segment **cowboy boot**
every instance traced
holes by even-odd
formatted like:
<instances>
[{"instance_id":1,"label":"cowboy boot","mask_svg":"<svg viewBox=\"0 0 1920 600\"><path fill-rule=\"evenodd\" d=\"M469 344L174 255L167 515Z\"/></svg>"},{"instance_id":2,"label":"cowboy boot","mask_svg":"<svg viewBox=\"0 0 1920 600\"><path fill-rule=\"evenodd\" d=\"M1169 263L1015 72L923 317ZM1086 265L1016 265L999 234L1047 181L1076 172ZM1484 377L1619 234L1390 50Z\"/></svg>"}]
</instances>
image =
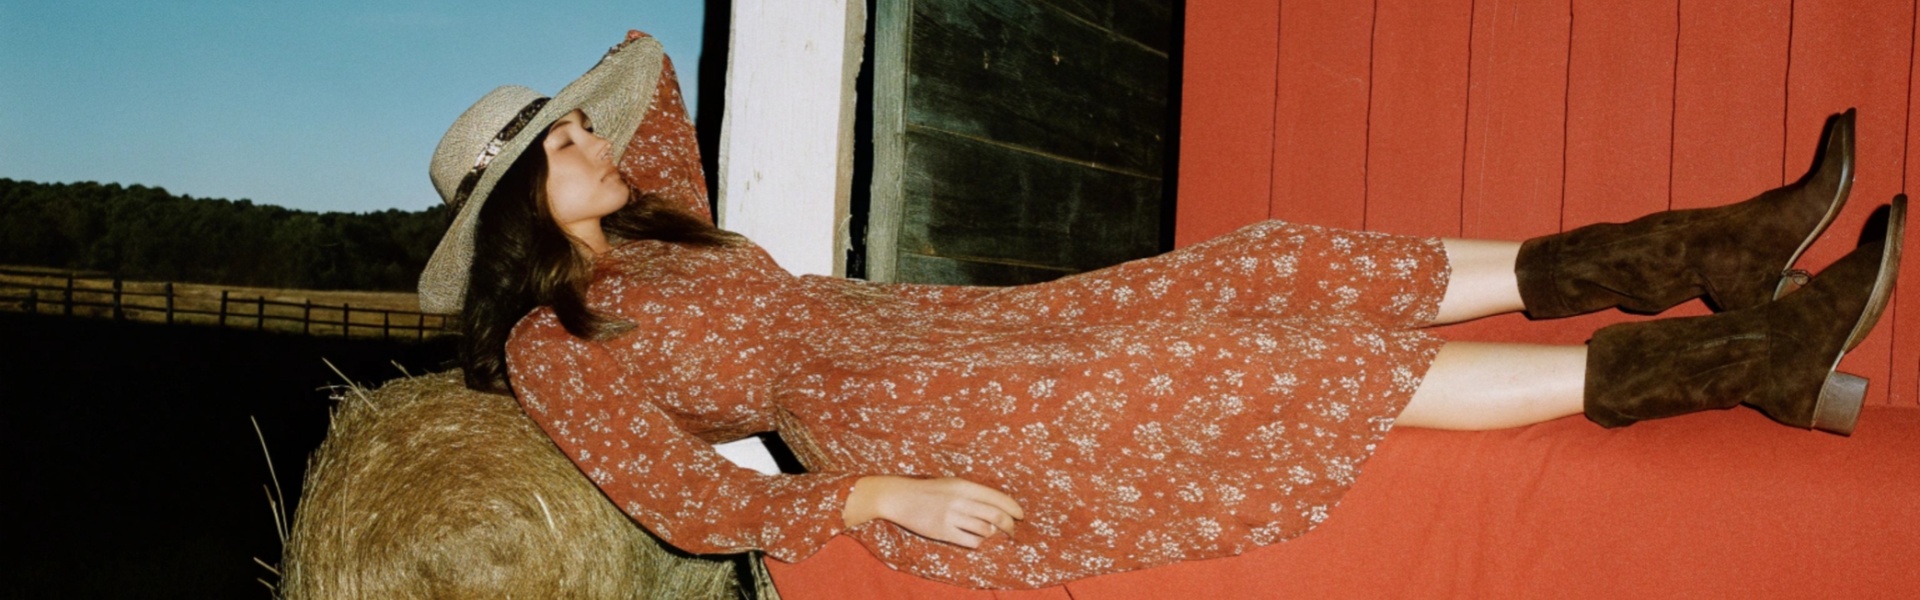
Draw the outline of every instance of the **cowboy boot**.
<instances>
[{"instance_id":1,"label":"cowboy boot","mask_svg":"<svg viewBox=\"0 0 1920 600\"><path fill-rule=\"evenodd\" d=\"M1656 313L1693 298L1704 296L1716 310L1735 310L1757 306L1785 293L1794 263L1833 220L1844 205L1854 173L1854 111L1850 110L1830 120L1816 165L1802 180L1739 203L1715 208L1660 212L1623 224L1596 224L1523 242L1514 268L1526 313L1533 319L1566 317L1616 307L1629 312Z\"/></svg>"},{"instance_id":2,"label":"cowboy boot","mask_svg":"<svg viewBox=\"0 0 1920 600\"><path fill-rule=\"evenodd\" d=\"M1847 435L1853 430L1867 386L1866 379L1836 371L1841 358L1865 338L1886 306L1897 273L1906 204L1905 195L1895 197L1886 233L1880 239L1862 245L1812 279L1808 285L1766 305L1705 316L1618 324L1598 330L1589 344L1583 409L1590 420L1607 427L1746 403L1784 424Z\"/></svg>"}]
</instances>

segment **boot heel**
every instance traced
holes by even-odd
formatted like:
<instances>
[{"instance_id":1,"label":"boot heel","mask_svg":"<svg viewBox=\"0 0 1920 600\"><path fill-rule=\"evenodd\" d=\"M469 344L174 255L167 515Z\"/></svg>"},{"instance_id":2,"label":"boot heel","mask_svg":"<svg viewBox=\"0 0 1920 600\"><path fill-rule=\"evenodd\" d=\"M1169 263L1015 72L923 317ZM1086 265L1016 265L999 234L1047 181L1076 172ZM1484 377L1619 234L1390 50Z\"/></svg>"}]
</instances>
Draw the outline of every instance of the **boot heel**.
<instances>
[{"instance_id":1,"label":"boot heel","mask_svg":"<svg viewBox=\"0 0 1920 600\"><path fill-rule=\"evenodd\" d=\"M1828 376L1822 386L1814 411L1812 428L1844 436L1852 433L1860 413L1869 379L1833 370Z\"/></svg>"}]
</instances>

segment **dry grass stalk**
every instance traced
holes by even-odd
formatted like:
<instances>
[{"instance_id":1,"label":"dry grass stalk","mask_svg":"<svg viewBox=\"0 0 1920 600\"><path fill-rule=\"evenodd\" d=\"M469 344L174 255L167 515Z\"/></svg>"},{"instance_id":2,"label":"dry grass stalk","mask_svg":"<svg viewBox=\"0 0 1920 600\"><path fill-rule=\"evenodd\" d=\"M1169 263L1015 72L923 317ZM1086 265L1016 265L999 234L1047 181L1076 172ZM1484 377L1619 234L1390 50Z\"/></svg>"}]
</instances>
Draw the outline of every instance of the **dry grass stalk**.
<instances>
[{"instance_id":1,"label":"dry grass stalk","mask_svg":"<svg viewBox=\"0 0 1920 600\"><path fill-rule=\"evenodd\" d=\"M730 598L739 595L732 562L684 555L667 547L633 523L595 488L523 413L512 397L468 391L456 371L397 380L355 402L337 404L327 438L309 461L304 496L297 509L282 562L285 574L278 591L289 600L383 598Z\"/></svg>"}]
</instances>

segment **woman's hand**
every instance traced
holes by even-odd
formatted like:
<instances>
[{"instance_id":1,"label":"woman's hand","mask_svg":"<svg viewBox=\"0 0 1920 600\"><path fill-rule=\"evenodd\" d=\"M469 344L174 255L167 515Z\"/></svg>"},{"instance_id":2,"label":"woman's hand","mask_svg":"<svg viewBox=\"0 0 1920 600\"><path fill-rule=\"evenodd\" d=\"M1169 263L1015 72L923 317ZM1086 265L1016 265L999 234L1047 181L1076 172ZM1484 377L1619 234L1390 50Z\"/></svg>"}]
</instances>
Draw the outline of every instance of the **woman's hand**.
<instances>
[{"instance_id":1,"label":"woman's hand","mask_svg":"<svg viewBox=\"0 0 1920 600\"><path fill-rule=\"evenodd\" d=\"M891 521L921 536L969 548L976 548L987 538L1000 533L1012 536L1017 521L1024 518L1024 512L1012 498L1001 491L960 478L921 479L895 476L870 476L859 479L842 514L849 529L875 518Z\"/></svg>"}]
</instances>

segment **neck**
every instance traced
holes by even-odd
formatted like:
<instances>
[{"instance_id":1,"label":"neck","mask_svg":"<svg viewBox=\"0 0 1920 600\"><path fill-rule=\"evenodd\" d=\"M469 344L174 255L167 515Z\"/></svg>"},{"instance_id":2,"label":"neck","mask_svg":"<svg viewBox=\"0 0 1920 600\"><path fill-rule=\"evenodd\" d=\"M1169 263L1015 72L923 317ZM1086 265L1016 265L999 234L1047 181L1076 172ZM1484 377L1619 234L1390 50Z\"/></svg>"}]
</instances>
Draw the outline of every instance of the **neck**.
<instances>
[{"instance_id":1,"label":"neck","mask_svg":"<svg viewBox=\"0 0 1920 600\"><path fill-rule=\"evenodd\" d=\"M612 248L608 241L598 219L591 219L568 224L563 227L569 237L573 239L580 251L591 261Z\"/></svg>"}]
</instances>

